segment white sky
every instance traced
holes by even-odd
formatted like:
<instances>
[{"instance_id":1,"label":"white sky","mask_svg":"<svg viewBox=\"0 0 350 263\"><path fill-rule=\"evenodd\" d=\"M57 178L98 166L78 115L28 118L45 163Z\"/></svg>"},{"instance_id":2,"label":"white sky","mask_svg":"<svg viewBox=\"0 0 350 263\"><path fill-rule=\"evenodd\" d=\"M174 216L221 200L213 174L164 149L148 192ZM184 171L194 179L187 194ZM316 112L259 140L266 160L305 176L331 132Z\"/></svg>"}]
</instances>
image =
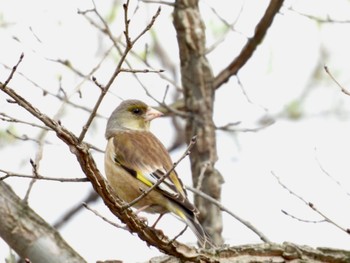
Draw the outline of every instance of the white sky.
<instances>
[{"instance_id":1,"label":"white sky","mask_svg":"<svg viewBox=\"0 0 350 263\"><path fill-rule=\"evenodd\" d=\"M326 64L341 84L350 89L349 67L350 55L349 24L319 24L285 8L292 5L298 11L326 18L347 19L350 9L349 1L288 1L274 22L262 44L248 63L238 74L251 103L247 100L235 77L216 92L215 119L217 127L232 122L242 121L238 128L257 128L260 118L267 115L277 119L275 124L258 132L232 133L217 131L219 158L217 166L226 180L223 186L222 203L230 210L249 221L274 242L289 241L312 246L324 246L348 249L350 240L348 235L327 223L306 223L298 221L281 213L282 209L297 217L308 220L321 220L319 216L280 186L271 174L273 170L288 187L307 200L315 204L319 209L344 228L349 227L350 216L348 212L350 187L349 170L350 145L349 100L329 78L322 68ZM68 70L48 59L69 59L80 71L87 73L97 64L101 55L110 45L77 11L91 8L91 1L18 1L2 0L0 4L0 20L9 24L0 28L0 63L9 66L14 65L22 51L26 55L18 71L39 85L52 92L57 92L59 85L58 77L62 77L61 85L70 94L81 81ZM120 259L126 262L144 261L159 253L125 231L116 229L106 224L90 212L83 211L61 231L64 238L89 262L106 259ZM218 73L239 51L247 37L253 34L255 25L265 9L267 1L260 1L261 7L254 1L236 1L237 7L227 8L226 1L202 1L202 10L206 17L208 47L213 43L223 28L208 7L212 7L229 22L234 21L243 2L243 11L235 28L239 33L232 33L208 57L213 67L213 72ZM54 222L61 214L84 198L89 188L89 184L74 184L49 182L37 182L29 199L31 207L50 223ZM47 139L53 144L46 146L39 173L47 176L62 177L82 177L81 171L67 148L50 134ZM120 101L116 95L126 98L138 98L155 105L131 75L123 74L118 79L98 112L107 117ZM29 158L35 158L36 150L35 144L28 142L18 142L0 149L1 168L17 172L30 173ZM56 99L42 96L40 90L18 74L10 85L51 116L55 114L60 104ZM159 40L174 63L178 62L176 38L172 27L170 7L164 6L155 26ZM224 214L224 238L229 245L236 245L259 242L258 237L228 215ZM135 36L155 12L158 4L141 4L135 15L131 15L131 34ZM87 117L86 113L68 108L61 119L63 124L78 134ZM149 74L139 76L153 95L159 99L163 97L167 83L156 75ZM84 105L94 105L99 89L91 82L84 82L82 86L83 100L74 95L74 101ZM173 131L165 118L154 122L152 128L155 134L167 145L171 144ZM103 149L105 145L104 135L105 119L100 119L94 123L87 140ZM32 120L29 115L15 105L6 103L6 96L0 94L0 112L5 112L22 119ZM172 237L184 226L168 215L158 226ZM114 68L117 57L105 62L95 75L101 84L106 82ZM292 102L301 107L304 118L292 121L279 114ZM22 179L5 180L23 197L29 182ZM180 164L178 171L185 184L191 184L188 159ZM123 30L123 12L119 12L111 28L116 36ZM39 130L25 126L20 126L15 131L36 137ZM109 218L117 221L100 201L92 206ZM151 43L150 35L146 35L135 48L136 52L143 53L145 43ZM8 253L8 246L0 239L0 262ZM321 171L317 159L333 178L341 183L341 188ZM194 236L188 231L180 240L186 242L195 242ZM109 3L97 3L102 14L108 14ZM103 172L103 155L95 154L97 165ZM9 71L0 65L0 81L4 81ZM150 58L155 68L160 67L157 58ZM182 149L173 154L174 161L182 154ZM0 122L1 130L8 127L8 123ZM131 60L137 69L145 67ZM316 80L310 80L313 75L317 76Z\"/></svg>"}]
</instances>

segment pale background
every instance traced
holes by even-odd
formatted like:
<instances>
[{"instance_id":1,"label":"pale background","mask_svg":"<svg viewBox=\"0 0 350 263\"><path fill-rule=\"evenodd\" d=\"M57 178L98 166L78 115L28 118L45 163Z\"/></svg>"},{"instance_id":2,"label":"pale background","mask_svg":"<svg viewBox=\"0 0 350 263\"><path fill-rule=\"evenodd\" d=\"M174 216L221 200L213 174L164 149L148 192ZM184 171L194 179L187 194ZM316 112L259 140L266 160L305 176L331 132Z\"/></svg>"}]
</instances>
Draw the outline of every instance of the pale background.
<instances>
[{"instance_id":1,"label":"pale background","mask_svg":"<svg viewBox=\"0 0 350 263\"><path fill-rule=\"evenodd\" d=\"M350 51L350 23L320 23L290 10L291 6L300 12L326 19L350 20L350 1L287 1L275 20L262 44L238 75L249 100L234 77L216 92L215 121L217 126L240 121L239 129L260 127L259 120L266 115L276 120L275 124L255 132L217 132L219 157L217 167L225 178L222 196L223 205L255 226L274 242L288 241L313 246L322 246L349 249L350 236L327 223L309 223L301 222L283 214L281 208L300 219L321 220L319 216L280 186L272 175L271 170L291 189L311 203L340 225L347 228L350 221L349 204L350 183L349 172L350 140L349 105L350 97L344 95L322 68L326 64L339 82L350 90ZM0 5L0 64L0 81L4 81L10 72L2 65L13 66L23 51L25 58L18 71L43 88L56 93L60 84L68 94L82 81L67 69L49 59L69 59L77 69L86 74L98 63L102 54L111 44L76 11L92 8L91 1L19 1L1 0ZM117 229L103 222L89 211L84 210L60 231L67 242L90 263L100 259L119 259L129 262L144 261L160 253L126 231ZM200 1L207 28L208 46L214 43L222 31L223 26L212 12L210 6L229 22L233 22L243 7L235 28L239 33L232 33L208 57L216 74L239 52L247 37L251 36L269 1L231 1L229 9L226 1L208 1ZM64 183L40 181L35 184L29 200L30 206L49 223L54 223L62 213L85 197L90 187L88 183ZM74 157L50 132L46 140L50 142L44 149L44 156L39 169L41 175L57 177L84 177ZM0 168L20 173L31 173L29 158L35 159L37 145L32 142L13 141L9 143L0 141ZM98 112L106 117L120 102L119 97L141 99L152 105L156 105L129 73L118 78ZM43 94L34 84L17 74L9 85L52 117L60 105L59 101ZM158 39L174 63L179 62L175 33L171 21L171 7L162 5L162 12L155 25ZM223 235L227 244L234 245L260 242L257 236L224 212L224 226ZM130 1L131 35L136 35L150 19L159 4L140 4L137 12L133 14L137 1ZM68 107L60 119L65 126L78 134L88 116L85 112ZM155 74L139 74L141 79L153 96L162 99L167 83ZM154 121L152 129L165 145L171 145L174 132L167 118ZM92 107L99 93L98 87L87 81L82 84L83 99L73 96L75 102ZM87 140L104 149L104 129L106 120L99 117L88 134ZM4 94L0 94L0 112L6 112L18 118L35 122L28 114L15 105L7 103ZM158 226L172 237L184 226L180 222L167 215ZM107 60L95 75L100 83L107 81L116 64L117 57ZM23 197L28 186L29 179L6 179L18 195ZM13 131L19 135L25 134L33 138L38 137L39 129L19 124ZM188 160L184 160L177 169L185 184L191 184ZM120 9L111 28L117 37L123 29L123 14ZM91 206L110 219L119 222L100 201ZM102 15L107 16L111 2L100 0L97 6ZM0 263L9 254L9 247L0 238ZM142 53L145 44L152 41L148 33L134 49ZM188 230L180 241L195 243L195 237ZM103 173L103 154L94 153L99 168ZM149 59L155 68L162 68L155 56ZM175 161L182 153L185 147L171 154ZM0 121L0 131L9 128L11 124ZM319 163L331 174L333 180L321 171ZM291 112L301 117L293 120L290 116ZM135 68L146 68L135 63ZM171 102L170 94L165 101ZM334 180L342 183L340 188ZM150 216L148 221L153 222L154 218Z\"/></svg>"}]
</instances>

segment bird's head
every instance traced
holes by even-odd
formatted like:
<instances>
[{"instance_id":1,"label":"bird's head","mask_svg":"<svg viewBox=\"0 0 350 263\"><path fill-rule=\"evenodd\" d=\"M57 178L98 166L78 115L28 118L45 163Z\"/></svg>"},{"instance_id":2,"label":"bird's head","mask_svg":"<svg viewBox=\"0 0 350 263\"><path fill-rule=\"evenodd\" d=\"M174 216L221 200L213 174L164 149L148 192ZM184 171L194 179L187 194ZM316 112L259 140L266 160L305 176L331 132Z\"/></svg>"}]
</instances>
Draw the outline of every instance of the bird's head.
<instances>
[{"instance_id":1,"label":"bird's head","mask_svg":"<svg viewBox=\"0 0 350 263\"><path fill-rule=\"evenodd\" d=\"M106 137L108 137L108 133L112 132L113 130L117 130L126 129L133 130L148 131L150 127L150 122L154 119L163 115L161 112L152 108L143 102L138 100L125 100L113 111L108 121L107 126L106 133Z\"/></svg>"}]
</instances>

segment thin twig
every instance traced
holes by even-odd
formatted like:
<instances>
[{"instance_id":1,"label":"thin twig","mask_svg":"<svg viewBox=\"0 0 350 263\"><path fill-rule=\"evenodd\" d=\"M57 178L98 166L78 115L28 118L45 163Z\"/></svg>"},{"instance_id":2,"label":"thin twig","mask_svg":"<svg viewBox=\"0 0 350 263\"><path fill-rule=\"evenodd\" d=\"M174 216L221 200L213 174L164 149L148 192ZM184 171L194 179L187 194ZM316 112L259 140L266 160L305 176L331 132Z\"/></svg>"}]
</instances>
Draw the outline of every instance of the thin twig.
<instances>
[{"instance_id":1,"label":"thin twig","mask_svg":"<svg viewBox=\"0 0 350 263\"><path fill-rule=\"evenodd\" d=\"M242 4L239 11L238 10L238 14L232 23L229 23L228 21L218 14L218 12L211 6L209 6L209 7L215 16L225 25L228 30L224 30L223 34L209 47L207 48L206 53L207 54L208 54L214 50L219 46L219 44L223 43L227 37L229 32L232 31L233 31L241 35L245 35L241 32L237 31L237 29L235 29L235 26L239 20L239 19L243 13L243 10L244 4ZM243 37L247 38L246 36Z\"/></svg>"},{"instance_id":2,"label":"thin twig","mask_svg":"<svg viewBox=\"0 0 350 263\"><path fill-rule=\"evenodd\" d=\"M184 158L190 154L191 150L195 144L196 142L196 136L193 136L186 150L178 160L176 163L175 161L171 169L164 174L158 181L149 188L148 189L143 191L141 195L134 199L134 200L123 206L123 209L125 209L129 208L138 202L143 198L148 195L148 194L162 183L173 171L176 167Z\"/></svg>"},{"instance_id":3,"label":"thin twig","mask_svg":"<svg viewBox=\"0 0 350 263\"><path fill-rule=\"evenodd\" d=\"M50 128L55 131L57 137L69 147L71 153L76 156L82 170L86 176L91 182L95 190L103 199L105 203L113 214L117 216L122 222L126 224L132 233L137 233L139 237L150 245L154 246L168 254L176 257L183 261L187 261L196 257L207 262L211 261L209 255L180 243L176 242L169 244L166 237L160 236L152 229L148 227L130 210L122 209L122 200L113 196L108 189L108 185L97 167L95 162L90 153L87 145L83 142L79 142L78 138L69 130L64 127L57 121L49 117L38 109L34 107L31 103L14 90L0 83L0 90L10 96L12 101L16 103ZM187 256L189 252L191 256Z\"/></svg>"},{"instance_id":4,"label":"thin twig","mask_svg":"<svg viewBox=\"0 0 350 263\"><path fill-rule=\"evenodd\" d=\"M28 125L45 130L50 130L45 126L30 122L25 121L12 117L5 113L0 112L0 120L8 122L17 123L25 124Z\"/></svg>"},{"instance_id":5,"label":"thin twig","mask_svg":"<svg viewBox=\"0 0 350 263\"><path fill-rule=\"evenodd\" d=\"M257 234L262 241L267 243L271 243L271 241L260 231L256 228L249 222L243 219L225 207L218 201L210 196L201 191L197 190L198 189L188 186L186 186L186 190L187 189L195 194L196 194L201 197L210 202L218 207L223 211L227 213L240 222L255 233L256 234Z\"/></svg>"},{"instance_id":6,"label":"thin twig","mask_svg":"<svg viewBox=\"0 0 350 263\"><path fill-rule=\"evenodd\" d=\"M81 201L77 204L76 204L63 214L64 215L60 217L60 219L56 221L53 225L54 228L57 229L61 228L63 226L67 223L80 211L81 211L83 207L86 207L82 204L90 204L100 200L100 198L98 194L95 191L91 190L87 196Z\"/></svg>"},{"instance_id":7,"label":"thin twig","mask_svg":"<svg viewBox=\"0 0 350 263\"><path fill-rule=\"evenodd\" d=\"M186 225L183 230L181 230L179 234L178 234L168 242L171 243L178 239L181 235L183 235L186 230L187 230L188 226L189 225Z\"/></svg>"},{"instance_id":8,"label":"thin twig","mask_svg":"<svg viewBox=\"0 0 350 263\"><path fill-rule=\"evenodd\" d=\"M328 177L340 188L344 191L346 195L350 196L350 194L339 181L335 178L324 168L319 159L317 155L316 149L315 148L316 155L315 153L315 158L318 165L322 172Z\"/></svg>"},{"instance_id":9,"label":"thin twig","mask_svg":"<svg viewBox=\"0 0 350 263\"><path fill-rule=\"evenodd\" d=\"M132 45L134 45L145 33L151 29L155 22L157 18L160 14L161 10L161 6L160 8L159 6L156 12L152 17L150 23L146 26L144 30L140 32L138 36L137 35L133 41L132 40Z\"/></svg>"},{"instance_id":10,"label":"thin twig","mask_svg":"<svg viewBox=\"0 0 350 263\"><path fill-rule=\"evenodd\" d=\"M157 70L143 69L144 70L140 69L130 69L122 68L121 67L120 72L136 73L161 73L165 71L162 69Z\"/></svg>"},{"instance_id":11,"label":"thin twig","mask_svg":"<svg viewBox=\"0 0 350 263\"><path fill-rule=\"evenodd\" d=\"M130 37L129 32L130 19L128 18L128 14L129 0L127 0L125 4L123 4L124 14L124 21L125 29L124 33L126 42L126 46L130 48L130 50L132 46L132 42Z\"/></svg>"},{"instance_id":12,"label":"thin twig","mask_svg":"<svg viewBox=\"0 0 350 263\"><path fill-rule=\"evenodd\" d=\"M298 11L292 7L289 7L289 10L294 12L300 15L315 21L319 23L332 23L345 24L343 23L349 24L350 22L350 20L339 20L331 18L328 14L326 18L323 18L308 14L304 13Z\"/></svg>"},{"instance_id":13,"label":"thin twig","mask_svg":"<svg viewBox=\"0 0 350 263\"><path fill-rule=\"evenodd\" d=\"M82 178L69 178L51 177L46 177L39 174L33 175L29 175L17 173L12 172L1 169L0 168L0 172L5 174L5 176L0 177L0 181L4 180L11 177L15 177L31 179L45 180L49 181L68 182L87 182L89 181L86 177Z\"/></svg>"},{"instance_id":14,"label":"thin twig","mask_svg":"<svg viewBox=\"0 0 350 263\"><path fill-rule=\"evenodd\" d=\"M340 86L341 91L345 94L349 96L350 96L350 91L349 91L342 86L331 73L329 70L328 66L325 65L324 68L326 72L330 77L337 85L339 88Z\"/></svg>"},{"instance_id":15,"label":"thin twig","mask_svg":"<svg viewBox=\"0 0 350 263\"><path fill-rule=\"evenodd\" d=\"M122 6L124 7L125 29L125 35L127 44L123 52L114 72L108 82L104 88L102 88L101 93L86 123L83 127L78 139L79 142L82 142L87 132L87 131L96 115L97 111L109 89L121 71L122 66L125 61L128 54L131 49L138 39L146 33L153 25L156 19L160 13L160 9L158 9L156 13L152 18L150 23L146 27L135 39L131 41L128 32L129 21L128 20L128 8L129 0Z\"/></svg>"},{"instance_id":16,"label":"thin twig","mask_svg":"<svg viewBox=\"0 0 350 263\"><path fill-rule=\"evenodd\" d=\"M30 182L27 190L25 195L23 199L23 202L27 204L28 202L29 196L32 189L35 183L38 176L38 167L39 161L37 162L30 159L30 163L32 167L32 171L33 177ZM39 146L43 144L40 141L39 140Z\"/></svg>"},{"instance_id":17,"label":"thin twig","mask_svg":"<svg viewBox=\"0 0 350 263\"><path fill-rule=\"evenodd\" d=\"M8 134L14 138L18 140L25 141L30 141L34 142L38 144L40 144L40 141L38 139L32 138L25 134L23 134L20 136L15 134L9 129L6 130L7 134ZM45 140L44 144L51 144L50 142Z\"/></svg>"},{"instance_id":18,"label":"thin twig","mask_svg":"<svg viewBox=\"0 0 350 263\"><path fill-rule=\"evenodd\" d=\"M85 203L82 203L83 206L87 209L95 214L95 215L99 217L106 222L115 227L118 228L126 230L130 230L125 226L122 226L111 221L105 217L103 216L98 212L90 207Z\"/></svg>"},{"instance_id":19,"label":"thin twig","mask_svg":"<svg viewBox=\"0 0 350 263\"><path fill-rule=\"evenodd\" d=\"M164 5L173 6L171 7L175 6L174 2L163 1L159 0L141 0L142 2L147 3L160 4Z\"/></svg>"},{"instance_id":20,"label":"thin twig","mask_svg":"<svg viewBox=\"0 0 350 263\"><path fill-rule=\"evenodd\" d=\"M113 45L117 50L120 56L122 56L124 52L121 49L121 47L126 48L127 44L120 42L121 37L115 37L112 33L110 28L107 23L102 16L98 11L94 4L94 9L83 11L78 11L78 13L83 15L89 22L104 34L106 34L111 41L112 41ZM149 71L153 72L158 73L160 78L161 78L172 84L174 87L176 84L173 80L169 78L164 74L161 73L165 70L155 69L147 60L140 56L140 54L130 50L130 54L134 56L134 57L138 59L148 67L152 70ZM149 92L142 82L138 78L136 73L132 71L132 66L126 58L125 62L130 69L123 70L126 71L130 71L142 87L146 92L146 94L156 101L155 99ZM94 12L100 20L103 25L103 27L98 26L92 19L85 15L90 12ZM154 19L147 27L151 27L155 21ZM145 71L141 71L142 74ZM181 116L181 113L177 114ZM97 86L101 87L100 85ZM176 88L179 89L179 87ZM125 32L124 33L125 36Z\"/></svg>"},{"instance_id":21,"label":"thin twig","mask_svg":"<svg viewBox=\"0 0 350 263\"><path fill-rule=\"evenodd\" d=\"M298 221L306 223L319 223L328 222L325 220L308 220L299 218L293 215L282 209L281 212L286 215Z\"/></svg>"},{"instance_id":22,"label":"thin twig","mask_svg":"<svg viewBox=\"0 0 350 263\"><path fill-rule=\"evenodd\" d=\"M350 229L348 228L344 228L335 222L319 210L318 209L313 203L307 201L302 197L297 194L289 188L284 184L282 182L278 176L272 171L271 172L271 173L276 179L279 184L292 195L299 199L301 201L322 217L327 222L333 225L339 229L343 231L348 234L350 234Z\"/></svg>"},{"instance_id":23,"label":"thin twig","mask_svg":"<svg viewBox=\"0 0 350 263\"><path fill-rule=\"evenodd\" d=\"M17 69L19 65L22 61L24 57L24 53L21 53L21 54L18 61L17 62L15 66L13 66L13 67L10 74L6 80L3 84L4 88L6 87L13 77L13 76Z\"/></svg>"},{"instance_id":24,"label":"thin twig","mask_svg":"<svg viewBox=\"0 0 350 263\"><path fill-rule=\"evenodd\" d=\"M239 121L233 123L229 123L225 125L216 127L217 130L227 131L236 132L257 132L266 128L274 124L276 122L272 119L268 119L268 121L263 124L263 125L252 128L238 128L234 126L236 126L242 123Z\"/></svg>"}]
</instances>

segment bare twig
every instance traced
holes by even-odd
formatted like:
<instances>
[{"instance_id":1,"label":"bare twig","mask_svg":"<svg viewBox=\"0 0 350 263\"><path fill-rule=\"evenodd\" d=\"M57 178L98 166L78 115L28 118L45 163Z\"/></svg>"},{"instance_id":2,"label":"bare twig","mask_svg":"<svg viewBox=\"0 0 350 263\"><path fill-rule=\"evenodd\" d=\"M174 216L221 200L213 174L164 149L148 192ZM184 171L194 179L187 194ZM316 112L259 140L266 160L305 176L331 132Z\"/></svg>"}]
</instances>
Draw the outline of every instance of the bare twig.
<instances>
[{"instance_id":1,"label":"bare twig","mask_svg":"<svg viewBox=\"0 0 350 263\"><path fill-rule=\"evenodd\" d=\"M113 45L117 50L120 56L123 56L123 51L121 47L126 49L128 44L121 42L121 36L116 37L113 35L109 26L102 16L98 11L95 5L93 9L85 11L78 11L78 13L83 15L89 22L104 34L106 34L111 41L112 41ZM169 82L174 86L176 86L176 84L173 80L169 78L164 74L161 73L165 70L159 69L155 69L147 60L140 56L140 54L129 50L130 54L145 64L146 66L150 68L149 72L154 72L159 74L159 77ZM136 73L149 73L144 70L137 72L133 70L130 62L125 58L125 62L129 69L123 69L123 71L132 73L136 80L137 80L148 96L158 102L149 92L142 82L141 82ZM93 21L85 15L90 12L95 13L103 25L103 27L99 26ZM151 28L156 18L159 14L157 13L152 19L151 23L147 27ZM123 33L127 32L128 36L128 30L125 30ZM181 115L181 112L177 112L178 115ZM136 38L135 40L129 42L135 42ZM174 108L173 114L176 110ZM101 89L101 85L97 85L100 87ZM161 10L159 9L157 12ZM148 30L144 31L145 32Z\"/></svg>"},{"instance_id":2,"label":"bare twig","mask_svg":"<svg viewBox=\"0 0 350 263\"><path fill-rule=\"evenodd\" d=\"M236 132L257 132L270 126L276 122L272 119L268 119L268 121L263 124L263 125L251 128L238 128L234 126L236 126L242 123L240 121L232 123L229 123L225 125L216 127L217 130L227 131Z\"/></svg>"},{"instance_id":3,"label":"bare twig","mask_svg":"<svg viewBox=\"0 0 350 263\"><path fill-rule=\"evenodd\" d=\"M82 203L83 208L84 207L95 214L95 215L99 217L106 222L111 225L117 228L123 229L125 230L129 230L126 226L122 226L115 223L103 216L98 212L90 207L89 207L87 203Z\"/></svg>"},{"instance_id":4,"label":"bare twig","mask_svg":"<svg viewBox=\"0 0 350 263\"><path fill-rule=\"evenodd\" d=\"M234 20L234 21L230 23L227 21L220 15L218 13L212 6L209 6L209 7L213 13L229 30L225 30L225 31L220 38L213 43L210 47L208 47L206 52L207 54L211 52L216 49L216 48L220 43L224 42L227 37L229 32L233 31L239 34L244 35L240 32L239 32L234 28L236 24L241 16L243 12L242 13L244 5L245 4L242 4L237 16Z\"/></svg>"},{"instance_id":5,"label":"bare twig","mask_svg":"<svg viewBox=\"0 0 350 263\"><path fill-rule=\"evenodd\" d=\"M120 69L120 72L137 73L160 73L165 71L161 69L159 70L157 70L143 69L144 70L140 69L141 70L135 69L129 69L124 68Z\"/></svg>"},{"instance_id":6,"label":"bare twig","mask_svg":"<svg viewBox=\"0 0 350 263\"><path fill-rule=\"evenodd\" d=\"M189 225L186 225L183 230L180 231L174 238L169 241L169 243L173 242L178 239L181 235L183 235L186 230L187 230L188 226Z\"/></svg>"},{"instance_id":7,"label":"bare twig","mask_svg":"<svg viewBox=\"0 0 350 263\"><path fill-rule=\"evenodd\" d=\"M324 174L329 178L339 187L343 190L346 195L350 196L350 194L344 187L341 183L340 181L339 181L335 178L324 168L319 159L317 155L316 148L315 150L316 154L315 155L316 162L317 162L319 167Z\"/></svg>"},{"instance_id":8,"label":"bare twig","mask_svg":"<svg viewBox=\"0 0 350 263\"><path fill-rule=\"evenodd\" d=\"M130 48L131 50L132 45L132 41L130 37L129 32L130 19L128 18L128 14L129 0L127 0L125 4L123 4L124 14L124 20L125 30L124 32L126 43L127 48Z\"/></svg>"},{"instance_id":9,"label":"bare twig","mask_svg":"<svg viewBox=\"0 0 350 263\"><path fill-rule=\"evenodd\" d=\"M3 84L4 87L6 87L9 83L13 77L13 76L17 69L19 65L22 61L24 57L24 53L23 52L20 56L19 60L18 60L16 65L14 66L13 67L10 74Z\"/></svg>"},{"instance_id":10,"label":"bare twig","mask_svg":"<svg viewBox=\"0 0 350 263\"><path fill-rule=\"evenodd\" d=\"M146 26L144 30L140 32L138 36L137 35L133 41L132 40L132 45L134 45L145 33L151 29L157 18L160 14L161 10L161 6L160 8L159 6L156 12L152 17L150 23Z\"/></svg>"},{"instance_id":11,"label":"bare twig","mask_svg":"<svg viewBox=\"0 0 350 263\"><path fill-rule=\"evenodd\" d=\"M36 124L36 123L29 122L21 120L18 119L8 115L8 114L0 112L0 120L8 122L17 123L25 124L28 125L45 130L50 130L45 126Z\"/></svg>"},{"instance_id":12,"label":"bare twig","mask_svg":"<svg viewBox=\"0 0 350 263\"><path fill-rule=\"evenodd\" d=\"M199 260L208 262L211 261L210 254L204 251L199 251L194 248L185 245L175 241L173 243L169 243L167 237L146 226L130 209L123 209L122 204L122 200L115 196L113 196L106 181L98 169L96 164L89 151L89 148L87 144L79 141L75 135L64 127L57 121L49 117L35 107L22 96L12 89L0 83L0 90L10 96L13 102L14 102L26 110L35 117L44 123L48 127L55 131L57 137L69 147L71 153L75 155L79 163L82 170L93 186L95 190L101 197L112 213L118 217L122 222L126 224L132 233L137 233L140 239L144 240L148 244L156 247L160 250L176 257L184 261L190 261L199 262Z\"/></svg>"},{"instance_id":13,"label":"bare twig","mask_svg":"<svg viewBox=\"0 0 350 263\"><path fill-rule=\"evenodd\" d=\"M139 201L146 196L153 190L161 184L173 171L176 167L184 158L190 154L191 150L195 144L196 142L196 136L193 136L187 148L180 158L175 162L174 163L171 169L164 174L158 181L149 188L146 190L144 190L140 196L134 199L134 200L123 206L124 209L130 208L131 207Z\"/></svg>"},{"instance_id":14,"label":"bare twig","mask_svg":"<svg viewBox=\"0 0 350 263\"><path fill-rule=\"evenodd\" d=\"M44 96L49 95L61 101L65 100L65 98L58 94L57 94L45 89L42 87L37 83L30 79L22 73L18 71L15 73L21 76L26 80L28 81L34 86L42 91L43 95ZM87 112L91 113L91 109L88 108L81 105L79 105L71 101L67 100L65 102L75 108L77 108ZM6 65L2 64L5 68L9 69L10 68ZM98 115L96 116L102 117L104 117L100 115ZM82 83L78 85L78 86L82 84Z\"/></svg>"},{"instance_id":15,"label":"bare twig","mask_svg":"<svg viewBox=\"0 0 350 263\"><path fill-rule=\"evenodd\" d=\"M325 220L308 220L299 218L293 215L282 209L281 212L286 215L292 218L301 222L308 223L319 223L328 222Z\"/></svg>"},{"instance_id":16,"label":"bare twig","mask_svg":"<svg viewBox=\"0 0 350 263\"><path fill-rule=\"evenodd\" d=\"M90 181L86 178L69 178L51 177L46 177L39 174L33 175L29 175L11 172L6 170L0 169L0 172L5 174L4 176L0 177L0 181L11 177L15 177L31 179L45 180L49 181L68 182L86 182Z\"/></svg>"},{"instance_id":17,"label":"bare twig","mask_svg":"<svg viewBox=\"0 0 350 263\"><path fill-rule=\"evenodd\" d=\"M306 17L319 23L336 23L341 24L348 23L346 24L350 23L350 20L340 20L332 18L331 18L328 14L326 18L319 17L312 15L304 13L298 11L292 7L288 7L290 8L288 10L292 11L302 16Z\"/></svg>"},{"instance_id":18,"label":"bare twig","mask_svg":"<svg viewBox=\"0 0 350 263\"><path fill-rule=\"evenodd\" d=\"M240 222L255 233L256 234L257 234L262 241L267 243L271 243L271 242L262 232L257 229L249 222L243 219L225 207L218 201L210 196L201 191L200 191L195 188L188 186L186 186L186 189L201 197L210 202L221 209L223 211L227 213Z\"/></svg>"},{"instance_id":19,"label":"bare twig","mask_svg":"<svg viewBox=\"0 0 350 263\"><path fill-rule=\"evenodd\" d=\"M141 0L142 2L147 3L161 4L164 5L172 6L176 5L172 2L157 0Z\"/></svg>"},{"instance_id":20,"label":"bare twig","mask_svg":"<svg viewBox=\"0 0 350 263\"><path fill-rule=\"evenodd\" d=\"M38 176L38 167L40 159L39 160L36 156L36 161L34 161L31 159L30 158L30 163L32 167L32 171L33 177L30 182L24 198L23 197L23 202L26 203L28 203L29 196L32 189L35 183ZM39 150L37 154L37 157L40 151L41 145L43 145L41 141L39 141Z\"/></svg>"},{"instance_id":21,"label":"bare twig","mask_svg":"<svg viewBox=\"0 0 350 263\"><path fill-rule=\"evenodd\" d=\"M20 136L15 134L9 129L6 130L7 134L8 134L14 138L18 140L25 141L31 141L36 143L39 144L41 143L38 139L32 138L25 134L23 134ZM48 144L52 144L48 141L43 142L45 143Z\"/></svg>"},{"instance_id":22,"label":"bare twig","mask_svg":"<svg viewBox=\"0 0 350 263\"><path fill-rule=\"evenodd\" d=\"M91 190L87 196L81 201L77 204L76 204L63 214L60 219L56 221L53 225L54 228L58 229L65 225L66 223L70 221L70 219L76 215L79 211L81 211L84 206L83 204L88 204L93 203L99 200L99 196L95 191Z\"/></svg>"},{"instance_id":23,"label":"bare twig","mask_svg":"<svg viewBox=\"0 0 350 263\"><path fill-rule=\"evenodd\" d=\"M299 199L301 201L306 205L309 207L319 215L327 222L333 225L339 229L345 232L345 233L350 234L350 229L348 228L344 228L335 222L319 210L318 209L313 203L307 201L302 197L297 194L289 188L284 184L282 182L278 176L272 171L271 172L271 173L275 178L280 185L292 195Z\"/></svg>"},{"instance_id":24,"label":"bare twig","mask_svg":"<svg viewBox=\"0 0 350 263\"><path fill-rule=\"evenodd\" d=\"M326 72L330 77L336 84L341 90L343 93L349 96L350 96L350 91L344 88L336 79L331 73L329 70L328 66L324 66L324 68Z\"/></svg>"},{"instance_id":25,"label":"bare twig","mask_svg":"<svg viewBox=\"0 0 350 263\"><path fill-rule=\"evenodd\" d=\"M111 86L114 82L114 81L121 71L122 66L129 52L138 39L146 33L153 25L156 19L160 13L160 7L152 18L150 23L146 27L134 40L130 40L128 33L128 26L129 22L127 16L128 18L128 5L129 1L124 4L125 30L125 36L127 44L123 52L114 72L105 87L101 91L101 93L91 113L78 138L79 142L82 142L87 132L87 131L96 115L99 107L104 97Z\"/></svg>"},{"instance_id":26,"label":"bare twig","mask_svg":"<svg viewBox=\"0 0 350 263\"><path fill-rule=\"evenodd\" d=\"M96 7L96 5L94 1L92 1L95 8L83 11L79 10L78 9L78 14L80 14L84 16L90 23L92 25L102 32L103 33L107 35L112 42L114 47L118 50L121 55L122 53L118 45L118 40L113 35L107 23L103 17L98 11ZM98 18L103 25L103 27L100 26L89 17L86 15L89 13L95 13Z\"/></svg>"}]
</instances>

